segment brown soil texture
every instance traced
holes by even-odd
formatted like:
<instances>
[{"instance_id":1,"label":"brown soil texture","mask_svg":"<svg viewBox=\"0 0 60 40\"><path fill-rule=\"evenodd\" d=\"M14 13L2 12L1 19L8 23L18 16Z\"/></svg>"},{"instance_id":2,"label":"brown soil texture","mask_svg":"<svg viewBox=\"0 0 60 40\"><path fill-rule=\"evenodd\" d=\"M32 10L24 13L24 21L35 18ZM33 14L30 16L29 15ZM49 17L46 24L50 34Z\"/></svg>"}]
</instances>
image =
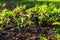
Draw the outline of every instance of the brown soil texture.
<instances>
[{"instance_id":1,"label":"brown soil texture","mask_svg":"<svg viewBox=\"0 0 60 40\"><path fill-rule=\"evenodd\" d=\"M11 27L6 27L1 31L0 32L0 40L40 40L40 37L39 36L43 35L49 40L57 40L55 36L56 36L56 33L54 32L56 28L54 27L39 27L29 26L25 27L27 28L23 28Z\"/></svg>"}]
</instances>

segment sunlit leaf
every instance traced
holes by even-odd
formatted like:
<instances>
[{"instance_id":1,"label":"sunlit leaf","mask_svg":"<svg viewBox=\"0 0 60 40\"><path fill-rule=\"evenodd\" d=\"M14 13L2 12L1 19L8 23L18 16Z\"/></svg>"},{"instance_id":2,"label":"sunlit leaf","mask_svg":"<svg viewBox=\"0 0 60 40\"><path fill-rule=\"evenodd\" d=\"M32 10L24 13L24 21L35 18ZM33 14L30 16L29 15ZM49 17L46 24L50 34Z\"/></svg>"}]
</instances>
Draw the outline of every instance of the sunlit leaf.
<instances>
[{"instance_id":1,"label":"sunlit leaf","mask_svg":"<svg viewBox=\"0 0 60 40\"><path fill-rule=\"evenodd\" d=\"M60 22L54 22L51 24L56 25L60 25Z\"/></svg>"}]
</instances>

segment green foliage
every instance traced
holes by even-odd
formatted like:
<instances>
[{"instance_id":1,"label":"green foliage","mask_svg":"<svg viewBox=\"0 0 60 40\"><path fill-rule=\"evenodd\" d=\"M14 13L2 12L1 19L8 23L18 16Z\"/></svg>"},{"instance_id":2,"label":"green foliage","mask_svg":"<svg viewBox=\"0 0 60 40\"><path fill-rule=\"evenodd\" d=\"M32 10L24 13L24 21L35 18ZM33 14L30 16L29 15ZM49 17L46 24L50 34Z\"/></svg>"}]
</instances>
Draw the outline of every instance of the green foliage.
<instances>
[{"instance_id":1,"label":"green foliage","mask_svg":"<svg viewBox=\"0 0 60 40\"><path fill-rule=\"evenodd\" d=\"M0 3L0 6L1 8L6 7L6 3Z\"/></svg>"},{"instance_id":2,"label":"green foliage","mask_svg":"<svg viewBox=\"0 0 60 40\"><path fill-rule=\"evenodd\" d=\"M20 18L16 18L16 21L14 22L16 22L18 27L21 28L21 19Z\"/></svg>"},{"instance_id":3,"label":"green foliage","mask_svg":"<svg viewBox=\"0 0 60 40\"><path fill-rule=\"evenodd\" d=\"M57 40L60 40L60 34L57 34L56 38L57 36Z\"/></svg>"},{"instance_id":4,"label":"green foliage","mask_svg":"<svg viewBox=\"0 0 60 40\"><path fill-rule=\"evenodd\" d=\"M2 26L1 28L0 26L0 31L3 30Z\"/></svg>"},{"instance_id":5,"label":"green foliage","mask_svg":"<svg viewBox=\"0 0 60 40\"><path fill-rule=\"evenodd\" d=\"M14 8L13 12L20 12L18 13L23 12L21 11L26 9L26 5L22 5L18 6L18 4L15 9Z\"/></svg>"},{"instance_id":6,"label":"green foliage","mask_svg":"<svg viewBox=\"0 0 60 40\"><path fill-rule=\"evenodd\" d=\"M2 24L8 24L10 20L10 18L8 17L12 16L13 16L13 15L12 11L7 11L9 10L6 9L2 10L1 16L3 18L1 20Z\"/></svg>"},{"instance_id":7,"label":"green foliage","mask_svg":"<svg viewBox=\"0 0 60 40\"><path fill-rule=\"evenodd\" d=\"M60 22L53 22L53 25L60 25Z\"/></svg>"},{"instance_id":8,"label":"green foliage","mask_svg":"<svg viewBox=\"0 0 60 40\"><path fill-rule=\"evenodd\" d=\"M55 32L59 34L60 34L60 28L57 28Z\"/></svg>"},{"instance_id":9,"label":"green foliage","mask_svg":"<svg viewBox=\"0 0 60 40\"><path fill-rule=\"evenodd\" d=\"M2 7L5 7L6 5L6 3L4 3L3 2Z\"/></svg>"},{"instance_id":10,"label":"green foliage","mask_svg":"<svg viewBox=\"0 0 60 40\"><path fill-rule=\"evenodd\" d=\"M18 4L15 9L11 11L7 9L2 9L2 11L0 11L0 25L5 25L3 24L7 25L11 25L8 23L11 23L11 20L15 22L14 23L11 24L15 25L13 24L16 23L16 24L18 28L25 27L27 26L25 25L34 25L34 22L32 20L34 16L34 14L37 14L38 18L38 24L41 25L43 24L44 25L43 23L46 22L47 24L50 23L53 25L60 25L60 7L58 7L52 3L48 4L47 6L47 4L43 4L41 5L37 4L33 7L27 9L28 6L26 5L22 5L18 6ZM57 40L60 39L60 28L57 28L55 32L57 33L57 34L56 38L57 36ZM2 8L6 7L6 3L0 3L0 7ZM47 38L43 36L39 37L42 38L39 40L47 40ZM0 30L4 29L0 27ZM41 0L36 0L39 1ZM35 0L31 0L33 1ZM11 1L12 1L13 0L11 0ZM21 1L22 1L23 0L21 0ZM25 1L26 1L27 0L25 0ZM10 18L11 17L13 18ZM57 21L58 21L58 22L57 23Z\"/></svg>"},{"instance_id":11,"label":"green foliage","mask_svg":"<svg viewBox=\"0 0 60 40\"><path fill-rule=\"evenodd\" d=\"M44 23L44 22L48 23L52 23L53 25L57 24L60 25L59 21L60 19L60 10L59 12L60 8L57 8L56 5L55 5L51 3L49 5L45 4L39 5L37 4L33 7L26 9L27 7L27 5L22 5L18 6L18 4L15 9L11 11L6 9L3 9L1 13L0 11L0 17L1 21L0 19L0 24L3 24L1 25L5 24L9 25L10 21L11 20L12 20L10 17L14 17L13 18L13 21L15 21L18 27L22 27L25 26L26 28L26 25L34 25L34 22L32 21L33 17L36 17L33 15L37 14L38 18L38 24L40 25ZM3 6L6 6L6 4L3 4ZM1 5L1 4L0 3L0 5ZM26 19L26 17L27 17L27 18ZM57 21L58 21L58 22L57 23Z\"/></svg>"},{"instance_id":12,"label":"green foliage","mask_svg":"<svg viewBox=\"0 0 60 40\"><path fill-rule=\"evenodd\" d=\"M38 22L40 25L43 24L43 20L41 19L40 18Z\"/></svg>"},{"instance_id":13,"label":"green foliage","mask_svg":"<svg viewBox=\"0 0 60 40\"><path fill-rule=\"evenodd\" d=\"M40 36L40 40L47 40L47 38L43 36Z\"/></svg>"},{"instance_id":14,"label":"green foliage","mask_svg":"<svg viewBox=\"0 0 60 40\"><path fill-rule=\"evenodd\" d=\"M60 38L60 28L57 28L55 31L57 35L56 36L57 40L59 40Z\"/></svg>"},{"instance_id":15,"label":"green foliage","mask_svg":"<svg viewBox=\"0 0 60 40\"><path fill-rule=\"evenodd\" d=\"M56 22L57 20L59 20L59 15L60 13L58 13L58 11L59 9L54 4L51 3L51 4L49 4L49 6L45 4L43 4L43 5L39 6L36 8L38 11L37 11L38 12L39 18L38 18L40 21L38 21L40 25L40 21L41 21L41 23L43 23L42 21L45 21L49 23L50 22L51 24L52 22ZM43 20L41 21L41 20Z\"/></svg>"}]
</instances>

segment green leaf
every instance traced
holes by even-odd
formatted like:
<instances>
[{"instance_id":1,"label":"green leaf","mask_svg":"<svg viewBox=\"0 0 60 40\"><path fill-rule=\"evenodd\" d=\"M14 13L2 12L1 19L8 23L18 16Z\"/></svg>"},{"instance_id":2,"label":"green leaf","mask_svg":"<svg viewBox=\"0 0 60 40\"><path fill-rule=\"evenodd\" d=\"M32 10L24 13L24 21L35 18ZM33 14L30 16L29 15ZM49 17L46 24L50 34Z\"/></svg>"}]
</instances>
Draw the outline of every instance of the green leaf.
<instances>
[{"instance_id":1,"label":"green leaf","mask_svg":"<svg viewBox=\"0 0 60 40\"><path fill-rule=\"evenodd\" d=\"M4 3L3 2L2 7L5 7L6 5L6 3Z\"/></svg>"},{"instance_id":2,"label":"green leaf","mask_svg":"<svg viewBox=\"0 0 60 40\"><path fill-rule=\"evenodd\" d=\"M0 27L0 31L4 28Z\"/></svg>"},{"instance_id":3,"label":"green leaf","mask_svg":"<svg viewBox=\"0 0 60 40\"><path fill-rule=\"evenodd\" d=\"M57 36L57 40L60 39L60 34L57 34L56 38Z\"/></svg>"},{"instance_id":4,"label":"green leaf","mask_svg":"<svg viewBox=\"0 0 60 40\"><path fill-rule=\"evenodd\" d=\"M2 21L0 21L0 24L2 24Z\"/></svg>"},{"instance_id":5,"label":"green leaf","mask_svg":"<svg viewBox=\"0 0 60 40\"><path fill-rule=\"evenodd\" d=\"M60 28L58 28L54 31L59 34L60 34Z\"/></svg>"},{"instance_id":6,"label":"green leaf","mask_svg":"<svg viewBox=\"0 0 60 40\"><path fill-rule=\"evenodd\" d=\"M19 23L21 21L20 18L16 18L16 22Z\"/></svg>"},{"instance_id":7,"label":"green leaf","mask_svg":"<svg viewBox=\"0 0 60 40\"><path fill-rule=\"evenodd\" d=\"M20 18L16 18L15 22L16 22L18 27L20 28L21 26L21 21L20 23L21 19Z\"/></svg>"},{"instance_id":8,"label":"green leaf","mask_svg":"<svg viewBox=\"0 0 60 40\"><path fill-rule=\"evenodd\" d=\"M54 22L51 24L56 25L60 25L60 22Z\"/></svg>"},{"instance_id":9,"label":"green leaf","mask_svg":"<svg viewBox=\"0 0 60 40\"><path fill-rule=\"evenodd\" d=\"M41 24L39 25L43 24L43 20L41 19L39 19L38 22L38 24Z\"/></svg>"},{"instance_id":10,"label":"green leaf","mask_svg":"<svg viewBox=\"0 0 60 40\"><path fill-rule=\"evenodd\" d=\"M41 36L41 40L47 40L47 38L43 36Z\"/></svg>"}]
</instances>

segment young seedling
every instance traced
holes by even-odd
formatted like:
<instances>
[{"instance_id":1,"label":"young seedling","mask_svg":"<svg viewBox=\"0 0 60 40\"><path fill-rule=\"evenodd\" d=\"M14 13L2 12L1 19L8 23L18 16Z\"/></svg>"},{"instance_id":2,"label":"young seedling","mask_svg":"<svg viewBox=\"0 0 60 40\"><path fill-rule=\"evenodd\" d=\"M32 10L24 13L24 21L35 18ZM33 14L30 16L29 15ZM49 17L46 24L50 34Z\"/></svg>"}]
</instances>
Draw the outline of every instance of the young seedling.
<instances>
[{"instance_id":1,"label":"young seedling","mask_svg":"<svg viewBox=\"0 0 60 40\"><path fill-rule=\"evenodd\" d=\"M10 20L10 18L8 17L12 16L13 16L13 15L12 11L7 11L9 10L6 9L2 10L2 18L3 24L7 24L7 26Z\"/></svg>"}]
</instances>

